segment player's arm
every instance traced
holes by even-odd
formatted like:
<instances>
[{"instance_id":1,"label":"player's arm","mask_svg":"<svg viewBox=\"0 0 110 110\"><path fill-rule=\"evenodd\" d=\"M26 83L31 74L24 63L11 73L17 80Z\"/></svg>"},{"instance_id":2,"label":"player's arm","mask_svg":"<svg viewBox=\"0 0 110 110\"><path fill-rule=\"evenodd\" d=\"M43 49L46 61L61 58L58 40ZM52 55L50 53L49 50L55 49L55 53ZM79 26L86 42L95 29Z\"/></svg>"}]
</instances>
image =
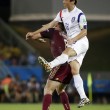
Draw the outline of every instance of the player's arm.
<instances>
[{"instance_id":1,"label":"player's arm","mask_svg":"<svg viewBox=\"0 0 110 110\"><path fill-rule=\"evenodd\" d=\"M75 42L87 35L87 29L82 29L80 33L75 37L71 40L73 40L73 42Z\"/></svg>"},{"instance_id":2,"label":"player's arm","mask_svg":"<svg viewBox=\"0 0 110 110\"><path fill-rule=\"evenodd\" d=\"M87 29L82 29L80 33L78 35L71 39L66 39L68 40L68 44L72 44L79 40L85 36L87 35Z\"/></svg>"},{"instance_id":3,"label":"player's arm","mask_svg":"<svg viewBox=\"0 0 110 110\"><path fill-rule=\"evenodd\" d=\"M73 38L69 40L69 44L71 44L86 36L87 34L87 23L85 15L81 15L79 21L78 21L80 29L81 29L81 31L78 35Z\"/></svg>"},{"instance_id":4,"label":"player's arm","mask_svg":"<svg viewBox=\"0 0 110 110\"><path fill-rule=\"evenodd\" d=\"M42 37L41 33L37 33L39 34L35 34L34 36L30 36L26 37L26 40L31 39L35 40L36 39L40 41L41 42L45 43L46 42Z\"/></svg>"},{"instance_id":5,"label":"player's arm","mask_svg":"<svg viewBox=\"0 0 110 110\"><path fill-rule=\"evenodd\" d=\"M38 39L42 37L40 33L36 33L38 34L34 34L34 36L26 36L26 40L31 39Z\"/></svg>"},{"instance_id":6,"label":"player's arm","mask_svg":"<svg viewBox=\"0 0 110 110\"><path fill-rule=\"evenodd\" d=\"M32 38L32 39L36 39L40 41L41 42L45 43L46 42L42 37L41 33L37 33L39 34L35 34Z\"/></svg>"},{"instance_id":7,"label":"player's arm","mask_svg":"<svg viewBox=\"0 0 110 110\"><path fill-rule=\"evenodd\" d=\"M46 30L55 26L55 25L59 22L54 20L49 23L45 25L39 29L33 32L29 32L26 34L26 38L31 37L32 37L37 34Z\"/></svg>"}]
</instances>

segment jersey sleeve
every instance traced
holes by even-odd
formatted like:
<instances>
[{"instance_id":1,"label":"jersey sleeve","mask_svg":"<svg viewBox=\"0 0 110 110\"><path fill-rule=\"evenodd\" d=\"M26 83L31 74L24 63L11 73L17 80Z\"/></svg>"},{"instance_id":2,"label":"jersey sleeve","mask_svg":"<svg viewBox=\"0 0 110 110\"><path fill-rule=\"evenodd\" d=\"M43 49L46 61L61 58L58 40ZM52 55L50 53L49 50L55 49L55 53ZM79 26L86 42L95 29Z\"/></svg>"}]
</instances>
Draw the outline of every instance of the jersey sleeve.
<instances>
[{"instance_id":1,"label":"jersey sleeve","mask_svg":"<svg viewBox=\"0 0 110 110\"><path fill-rule=\"evenodd\" d=\"M87 29L87 22L86 18L84 14L81 14L79 18L79 22L78 20L80 28L81 29Z\"/></svg>"},{"instance_id":2,"label":"jersey sleeve","mask_svg":"<svg viewBox=\"0 0 110 110\"><path fill-rule=\"evenodd\" d=\"M53 28L49 28L51 29L48 29L40 33L43 38L49 38L50 39L53 33L54 29Z\"/></svg>"},{"instance_id":3,"label":"jersey sleeve","mask_svg":"<svg viewBox=\"0 0 110 110\"><path fill-rule=\"evenodd\" d=\"M60 15L60 11L55 18L54 21L62 22Z\"/></svg>"}]
</instances>

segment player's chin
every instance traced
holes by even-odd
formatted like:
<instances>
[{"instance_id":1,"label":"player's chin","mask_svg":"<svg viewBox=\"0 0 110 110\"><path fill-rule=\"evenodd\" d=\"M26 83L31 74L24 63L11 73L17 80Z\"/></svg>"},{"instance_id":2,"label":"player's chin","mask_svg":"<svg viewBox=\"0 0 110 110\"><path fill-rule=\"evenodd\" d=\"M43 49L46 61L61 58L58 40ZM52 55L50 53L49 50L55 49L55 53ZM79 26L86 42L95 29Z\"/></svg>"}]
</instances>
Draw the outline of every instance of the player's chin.
<instances>
[{"instance_id":1,"label":"player's chin","mask_svg":"<svg viewBox=\"0 0 110 110\"><path fill-rule=\"evenodd\" d=\"M67 8L66 4L63 4L64 8Z\"/></svg>"}]
</instances>

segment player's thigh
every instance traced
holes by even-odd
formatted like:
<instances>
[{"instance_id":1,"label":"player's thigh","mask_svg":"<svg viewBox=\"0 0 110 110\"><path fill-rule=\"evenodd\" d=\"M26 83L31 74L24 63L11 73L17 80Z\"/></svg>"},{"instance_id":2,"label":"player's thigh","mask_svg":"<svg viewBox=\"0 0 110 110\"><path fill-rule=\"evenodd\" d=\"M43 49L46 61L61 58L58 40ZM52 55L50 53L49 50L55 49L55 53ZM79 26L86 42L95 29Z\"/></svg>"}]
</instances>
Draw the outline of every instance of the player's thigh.
<instances>
[{"instance_id":1,"label":"player's thigh","mask_svg":"<svg viewBox=\"0 0 110 110\"><path fill-rule=\"evenodd\" d=\"M62 83L60 83L60 84L56 89L58 95L62 92L64 92L67 85Z\"/></svg>"},{"instance_id":2,"label":"player's thigh","mask_svg":"<svg viewBox=\"0 0 110 110\"><path fill-rule=\"evenodd\" d=\"M59 82L50 80L48 79L44 89L44 94L47 93L51 93L52 95L53 91L61 84Z\"/></svg>"},{"instance_id":3,"label":"player's thigh","mask_svg":"<svg viewBox=\"0 0 110 110\"><path fill-rule=\"evenodd\" d=\"M63 52L63 53L68 55L70 57L77 55L76 51L70 47L67 47Z\"/></svg>"},{"instance_id":4,"label":"player's thigh","mask_svg":"<svg viewBox=\"0 0 110 110\"><path fill-rule=\"evenodd\" d=\"M80 69L80 65L78 61L76 60L74 60L70 62L70 64L72 75L75 75L79 73Z\"/></svg>"}]
</instances>

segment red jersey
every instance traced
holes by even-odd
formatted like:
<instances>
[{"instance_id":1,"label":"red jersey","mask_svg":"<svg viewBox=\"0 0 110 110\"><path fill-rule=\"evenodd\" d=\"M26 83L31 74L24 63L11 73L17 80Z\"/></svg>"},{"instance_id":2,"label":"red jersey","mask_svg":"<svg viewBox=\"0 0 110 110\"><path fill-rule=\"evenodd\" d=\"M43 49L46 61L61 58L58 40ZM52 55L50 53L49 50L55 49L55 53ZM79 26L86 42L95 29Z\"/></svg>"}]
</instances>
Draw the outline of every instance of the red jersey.
<instances>
[{"instance_id":1,"label":"red jersey","mask_svg":"<svg viewBox=\"0 0 110 110\"><path fill-rule=\"evenodd\" d=\"M65 49L65 45L63 36L61 36L59 31L54 29L55 28L51 28L45 31L41 32L41 36L45 38L49 38L50 40L51 48L51 52L55 58L56 57L59 56ZM51 80L60 82L65 84L69 84L72 78L71 69L69 64L68 63L66 63L64 64L60 65L62 66L58 66L52 69L51 73L49 75L49 79Z\"/></svg>"},{"instance_id":2,"label":"red jersey","mask_svg":"<svg viewBox=\"0 0 110 110\"><path fill-rule=\"evenodd\" d=\"M62 53L65 49L65 45L63 36L61 36L59 31L54 29L55 28L51 28L45 31L41 32L41 36L45 38L49 38L50 39L51 51L52 54L54 58L60 55L61 53L62 55Z\"/></svg>"}]
</instances>

